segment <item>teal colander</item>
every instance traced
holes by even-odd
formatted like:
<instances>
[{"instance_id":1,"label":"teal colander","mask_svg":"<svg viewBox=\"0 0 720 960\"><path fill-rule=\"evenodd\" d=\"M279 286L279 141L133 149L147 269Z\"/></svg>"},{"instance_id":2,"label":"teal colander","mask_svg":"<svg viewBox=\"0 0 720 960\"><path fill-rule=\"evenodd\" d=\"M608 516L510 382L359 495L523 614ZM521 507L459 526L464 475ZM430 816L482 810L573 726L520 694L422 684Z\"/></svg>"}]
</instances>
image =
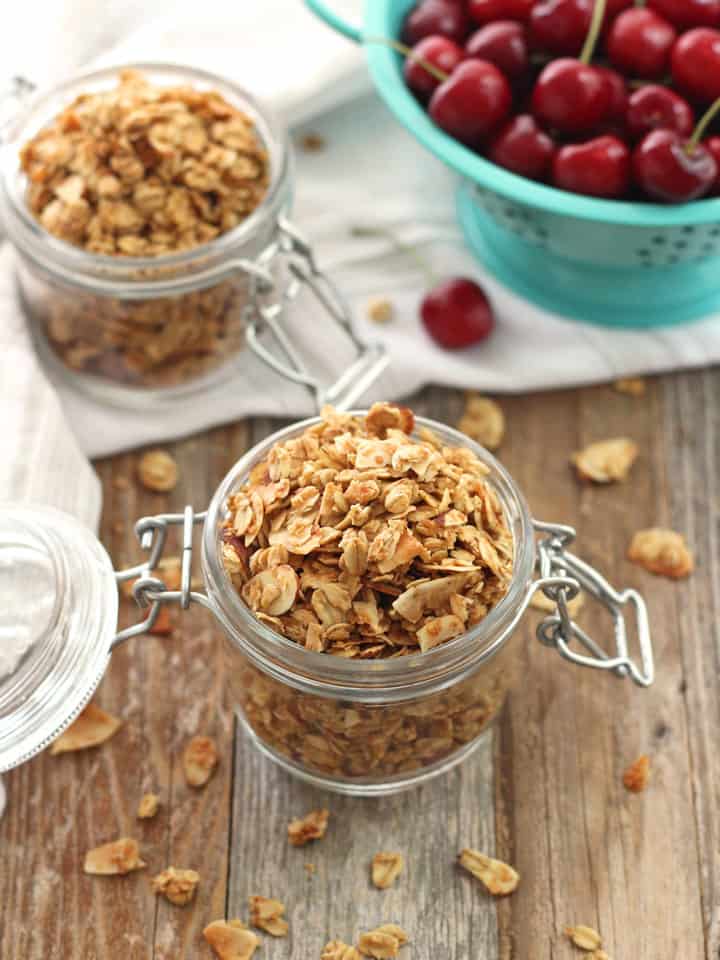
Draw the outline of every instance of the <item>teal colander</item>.
<instances>
[{"instance_id":1,"label":"teal colander","mask_svg":"<svg viewBox=\"0 0 720 960\"><path fill-rule=\"evenodd\" d=\"M507 286L549 310L576 319L620 327L652 327L688 321L720 310L720 197L674 206L600 200L568 193L519 177L483 159L436 127L402 81L402 58L383 44L366 43L367 60L374 83L389 108L423 145L461 175L457 198L457 213L468 243L484 265ZM415 0L365 0L365 24L361 30L345 22L321 0L306 0L307 5L329 25L355 42L374 37L398 37L403 18Z\"/></svg>"}]
</instances>

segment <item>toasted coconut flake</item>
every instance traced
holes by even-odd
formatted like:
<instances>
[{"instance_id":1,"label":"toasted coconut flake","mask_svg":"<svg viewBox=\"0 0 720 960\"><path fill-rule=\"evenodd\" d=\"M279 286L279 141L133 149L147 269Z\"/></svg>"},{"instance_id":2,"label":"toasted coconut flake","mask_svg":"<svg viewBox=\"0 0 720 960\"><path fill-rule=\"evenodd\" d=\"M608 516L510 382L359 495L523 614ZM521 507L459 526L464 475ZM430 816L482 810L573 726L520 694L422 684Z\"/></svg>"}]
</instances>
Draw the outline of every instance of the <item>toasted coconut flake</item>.
<instances>
[{"instance_id":1,"label":"toasted coconut flake","mask_svg":"<svg viewBox=\"0 0 720 960\"><path fill-rule=\"evenodd\" d=\"M51 745L49 752L53 755L95 747L110 739L122 725L122 720L104 711L93 703L89 703L69 728L62 733Z\"/></svg>"}]
</instances>

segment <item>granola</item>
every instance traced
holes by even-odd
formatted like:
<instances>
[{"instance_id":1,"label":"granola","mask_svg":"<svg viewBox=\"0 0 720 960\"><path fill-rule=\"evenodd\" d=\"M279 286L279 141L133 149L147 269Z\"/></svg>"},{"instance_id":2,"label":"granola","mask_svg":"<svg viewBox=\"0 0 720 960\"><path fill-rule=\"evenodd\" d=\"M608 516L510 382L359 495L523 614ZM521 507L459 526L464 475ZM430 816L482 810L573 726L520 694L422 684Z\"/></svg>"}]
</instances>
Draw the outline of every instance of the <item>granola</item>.
<instances>
[{"instance_id":1,"label":"granola","mask_svg":"<svg viewBox=\"0 0 720 960\"><path fill-rule=\"evenodd\" d=\"M401 946L408 942L407 934L397 924L384 924L371 931L361 934L358 940L358 949L361 954L380 960L388 960L397 956Z\"/></svg>"},{"instance_id":2,"label":"granola","mask_svg":"<svg viewBox=\"0 0 720 960\"><path fill-rule=\"evenodd\" d=\"M228 921L220 920L214 921L204 928L203 935L217 957L221 960L250 960L260 942L258 937L241 921L236 918Z\"/></svg>"},{"instance_id":3,"label":"granola","mask_svg":"<svg viewBox=\"0 0 720 960\"><path fill-rule=\"evenodd\" d=\"M491 451L499 447L503 439L505 431L505 419L502 409L494 400L480 395L473 391L468 391L465 400L465 410L456 428Z\"/></svg>"},{"instance_id":4,"label":"granola","mask_svg":"<svg viewBox=\"0 0 720 960\"><path fill-rule=\"evenodd\" d=\"M628 549L628 559L655 574L677 579L688 576L694 568L693 554L688 548L682 535L671 530L660 528L650 528L636 532Z\"/></svg>"},{"instance_id":5,"label":"granola","mask_svg":"<svg viewBox=\"0 0 720 960\"><path fill-rule=\"evenodd\" d=\"M47 232L90 253L122 260L140 257L154 259L202 247L239 226L263 201L269 185L270 160L250 118L218 92L188 86L157 86L141 73L129 69L119 73L117 86L81 95L22 147L21 165L27 177L27 202L31 213ZM25 298L59 359L70 368L125 382L152 385L175 383L200 374L224 361L229 350L241 350L243 339L242 309L247 301L247 282L229 279L179 296L111 298L53 282L27 265L21 279ZM160 267L127 267L130 280L172 279L178 267Z\"/></svg>"},{"instance_id":6,"label":"granola","mask_svg":"<svg viewBox=\"0 0 720 960\"><path fill-rule=\"evenodd\" d=\"M602 484L625 480L638 455L638 448L634 442L623 437L591 443L582 450L573 454L571 460L576 469L578 477L583 480Z\"/></svg>"},{"instance_id":7,"label":"granola","mask_svg":"<svg viewBox=\"0 0 720 960\"><path fill-rule=\"evenodd\" d=\"M105 742L115 734L122 724L120 719L104 711L93 703L89 703L71 725L52 744L50 748L51 755L95 747Z\"/></svg>"},{"instance_id":8,"label":"granola","mask_svg":"<svg viewBox=\"0 0 720 960\"><path fill-rule=\"evenodd\" d=\"M292 846L303 846L313 840L321 839L325 834L329 818L329 812L326 808L309 812L303 817L292 820L288 827L288 839Z\"/></svg>"},{"instance_id":9,"label":"granola","mask_svg":"<svg viewBox=\"0 0 720 960\"><path fill-rule=\"evenodd\" d=\"M144 453L138 464L138 478L143 486L148 490L155 492L169 492L175 488L178 478L178 469L175 460L166 450L151 450Z\"/></svg>"},{"instance_id":10,"label":"granola","mask_svg":"<svg viewBox=\"0 0 720 960\"><path fill-rule=\"evenodd\" d=\"M380 852L375 855L372 862L372 881L375 886L380 889L386 889L393 885L403 868L404 862L402 854L389 852Z\"/></svg>"},{"instance_id":11,"label":"granola","mask_svg":"<svg viewBox=\"0 0 720 960\"><path fill-rule=\"evenodd\" d=\"M185 778L189 786L197 788L203 787L210 779L219 761L219 757L216 746L212 738L205 736L195 736L189 741L184 750L182 759Z\"/></svg>"},{"instance_id":12,"label":"granola","mask_svg":"<svg viewBox=\"0 0 720 960\"><path fill-rule=\"evenodd\" d=\"M571 941L576 946L580 949L589 952L595 951L602 946L602 939L599 933L591 927L582 925L565 927L564 933Z\"/></svg>"},{"instance_id":13,"label":"granola","mask_svg":"<svg viewBox=\"0 0 720 960\"><path fill-rule=\"evenodd\" d=\"M200 878L199 874L193 870L179 869L171 866L151 879L151 883L155 893L163 896L170 902L176 905L182 906L186 905L194 898Z\"/></svg>"},{"instance_id":14,"label":"granola","mask_svg":"<svg viewBox=\"0 0 720 960\"><path fill-rule=\"evenodd\" d=\"M279 900L255 895L249 898L250 910L250 917L252 925L276 937L282 937L287 935L289 927L283 916L285 909L284 904Z\"/></svg>"},{"instance_id":15,"label":"granola","mask_svg":"<svg viewBox=\"0 0 720 960\"><path fill-rule=\"evenodd\" d=\"M466 848L459 855L459 864L481 881L490 893L495 896L500 896L510 894L517 888L519 881L519 874L509 865L501 861L489 857L474 849Z\"/></svg>"},{"instance_id":16,"label":"granola","mask_svg":"<svg viewBox=\"0 0 720 960\"><path fill-rule=\"evenodd\" d=\"M145 793L142 797L139 803L136 815L138 819L151 819L156 815L159 809L160 803L158 795L154 793Z\"/></svg>"},{"instance_id":17,"label":"granola","mask_svg":"<svg viewBox=\"0 0 720 960\"><path fill-rule=\"evenodd\" d=\"M105 844L91 850L86 854L84 864L84 872L93 875L123 875L143 868L147 865L141 859L137 841L131 838L121 838L115 841Z\"/></svg>"},{"instance_id":18,"label":"granola","mask_svg":"<svg viewBox=\"0 0 720 960\"><path fill-rule=\"evenodd\" d=\"M638 793L645 790L649 781L650 775L650 758L646 755L641 755L638 759L631 764L623 773L623 784L628 791Z\"/></svg>"},{"instance_id":19,"label":"granola","mask_svg":"<svg viewBox=\"0 0 720 960\"><path fill-rule=\"evenodd\" d=\"M347 944L339 940L333 940L325 945L321 955L321 960L361 960L361 955L355 947Z\"/></svg>"}]
</instances>

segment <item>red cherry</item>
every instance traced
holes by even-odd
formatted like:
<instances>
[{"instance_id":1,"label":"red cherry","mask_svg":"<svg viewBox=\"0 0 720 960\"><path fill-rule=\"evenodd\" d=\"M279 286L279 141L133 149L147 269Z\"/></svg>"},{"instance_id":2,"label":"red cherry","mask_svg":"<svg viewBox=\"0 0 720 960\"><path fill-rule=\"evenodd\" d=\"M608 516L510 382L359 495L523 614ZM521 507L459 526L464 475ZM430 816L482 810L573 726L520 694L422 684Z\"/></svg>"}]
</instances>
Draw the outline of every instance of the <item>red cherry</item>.
<instances>
[{"instance_id":1,"label":"red cherry","mask_svg":"<svg viewBox=\"0 0 720 960\"><path fill-rule=\"evenodd\" d=\"M711 153L716 163L718 170L718 174L712 187L711 190L714 194L720 193L720 136L713 136L703 141L703 144L707 150Z\"/></svg>"},{"instance_id":2,"label":"red cherry","mask_svg":"<svg viewBox=\"0 0 720 960\"><path fill-rule=\"evenodd\" d=\"M677 27L684 29L699 26L720 26L720 0L647 0L647 6L653 9Z\"/></svg>"},{"instance_id":3,"label":"red cherry","mask_svg":"<svg viewBox=\"0 0 720 960\"><path fill-rule=\"evenodd\" d=\"M688 140L676 132L669 130L654 130L648 134L635 149L633 156L633 171L638 185L651 197L665 202L676 203L694 200L706 194L714 184L718 175L718 167L712 153L701 143L688 150Z\"/></svg>"},{"instance_id":4,"label":"red cherry","mask_svg":"<svg viewBox=\"0 0 720 960\"><path fill-rule=\"evenodd\" d=\"M695 123L694 113L687 101L670 89L661 85L649 84L634 91L629 98L626 118L628 130L633 139L638 140L654 129L662 128L674 131L686 137L692 133Z\"/></svg>"},{"instance_id":5,"label":"red cherry","mask_svg":"<svg viewBox=\"0 0 720 960\"><path fill-rule=\"evenodd\" d=\"M459 43L463 42L469 31L470 24L462 4L454 0L424 0L412 9L404 21L403 30L403 38L408 45L413 46L426 36L435 35L445 36Z\"/></svg>"},{"instance_id":6,"label":"red cherry","mask_svg":"<svg viewBox=\"0 0 720 960\"><path fill-rule=\"evenodd\" d=\"M605 79L608 85L610 93L610 102L608 110L608 120L624 120L626 114L628 103L628 93L625 78L618 72L609 67L601 66L595 66L595 68Z\"/></svg>"},{"instance_id":7,"label":"red cherry","mask_svg":"<svg viewBox=\"0 0 720 960\"><path fill-rule=\"evenodd\" d=\"M686 93L703 101L713 101L720 96L720 31L704 28L697 28L684 33L677 41L672 51L671 60L671 67L673 79Z\"/></svg>"},{"instance_id":8,"label":"red cherry","mask_svg":"<svg viewBox=\"0 0 720 960\"><path fill-rule=\"evenodd\" d=\"M622 71L632 75L647 78L661 77L666 70L672 46L676 39L677 34L672 24L649 9L641 8L632 8L624 11L615 19L610 29L607 40L607 51L612 63Z\"/></svg>"},{"instance_id":9,"label":"red cherry","mask_svg":"<svg viewBox=\"0 0 720 960\"><path fill-rule=\"evenodd\" d=\"M471 59L462 62L448 78L436 88L429 105L429 113L436 124L448 133L465 143L476 145L508 116L512 102L512 93L507 80L493 64L483 60Z\"/></svg>"},{"instance_id":10,"label":"red cherry","mask_svg":"<svg viewBox=\"0 0 720 960\"><path fill-rule=\"evenodd\" d=\"M593 0L544 0L533 7L530 17L530 35L533 45L542 50L559 55L574 55L580 52L588 32L592 16Z\"/></svg>"},{"instance_id":11,"label":"red cherry","mask_svg":"<svg viewBox=\"0 0 720 960\"><path fill-rule=\"evenodd\" d=\"M606 79L598 69L575 59L563 58L550 62L541 72L536 82L531 101L533 114L545 125L570 134L590 131L608 116L612 99L610 87Z\"/></svg>"},{"instance_id":12,"label":"red cherry","mask_svg":"<svg viewBox=\"0 0 720 960\"><path fill-rule=\"evenodd\" d=\"M451 40L439 35L426 37L417 43L412 49L412 53L405 59L403 70L406 83L411 90L422 98L428 98L439 84L439 80L428 71L414 56L434 66L443 72L449 75L463 59L464 54L462 48Z\"/></svg>"},{"instance_id":13,"label":"red cherry","mask_svg":"<svg viewBox=\"0 0 720 960\"><path fill-rule=\"evenodd\" d=\"M499 20L507 19L521 21L526 21L533 6L534 0L469 0L467 7L470 17L477 23L482 25Z\"/></svg>"},{"instance_id":14,"label":"red cherry","mask_svg":"<svg viewBox=\"0 0 720 960\"><path fill-rule=\"evenodd\" d=\"M572 144L561 147L556 154L553 164L553 182L556 187L572 192L610 199L623 197L627 193L630 183L630 153L623 141L614 136L604 135L580 144Z\"/></svg>"},{"instance_id":15,"label":"red cherry","mask_svg":"<svg viewBox=\"0 0 720 960\"><path fill-rule=\"evenodd\" d=\"M486 339L492 331L495 323L492 308L485 293L475 281L460 277L454 277L442 282L426 294L422 301L420 310L422 322L432 339L441 346L450 349L466 347Z\"/></svg>"},{"instance_id":16,"label":"red cherry","mask_svg":"<svg viewBox=\"0 0 720 960\"><path fill-rule=\"evenodd\" d=\"M519 81L527 75L529 67L529 55L525 31L522 25L515 21L504 21L500 20L482 27L470 36L465 46L465 51L468 57L476 57L492 63L512 82Z\"/></svg>"},{"instance_id":17,"label":"red cherry","mask_svg":"<svg viewBox=\"0 0 720 960\"><path fill-rule=\"evenodd\" d=\"M551 137L539 127L533 116L526 114L519 114L511 119L501 130L491 143L487 156L495 163L517 174L531 179L540 180L546 179L555 153L555 144Z\"/></svg>"}]
</instances>

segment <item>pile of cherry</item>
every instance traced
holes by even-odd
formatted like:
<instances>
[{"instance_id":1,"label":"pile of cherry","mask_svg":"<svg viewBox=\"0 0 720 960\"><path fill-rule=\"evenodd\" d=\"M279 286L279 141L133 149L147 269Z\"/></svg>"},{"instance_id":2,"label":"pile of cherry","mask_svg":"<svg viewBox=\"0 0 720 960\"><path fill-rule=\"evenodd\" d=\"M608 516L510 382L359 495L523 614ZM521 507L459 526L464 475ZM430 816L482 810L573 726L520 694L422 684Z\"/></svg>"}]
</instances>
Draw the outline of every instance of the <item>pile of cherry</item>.
<instances>
[{"instance_id":1,"label":"pile of cherry","mask_svg":"<svg viewBox=\"0 0 720 960\"><path fill-rule=\"evenodd\" d=\"M716 113L720 112L720 0L647 0L640 6L633 0L420 0L405 19L402 40L411 48L404 65L405 81L441 129L497 164L517 174L569 191L603 198L644 200L678 203L720 193L720 135L712 135Z\"/></svg>"}]
</instances>

